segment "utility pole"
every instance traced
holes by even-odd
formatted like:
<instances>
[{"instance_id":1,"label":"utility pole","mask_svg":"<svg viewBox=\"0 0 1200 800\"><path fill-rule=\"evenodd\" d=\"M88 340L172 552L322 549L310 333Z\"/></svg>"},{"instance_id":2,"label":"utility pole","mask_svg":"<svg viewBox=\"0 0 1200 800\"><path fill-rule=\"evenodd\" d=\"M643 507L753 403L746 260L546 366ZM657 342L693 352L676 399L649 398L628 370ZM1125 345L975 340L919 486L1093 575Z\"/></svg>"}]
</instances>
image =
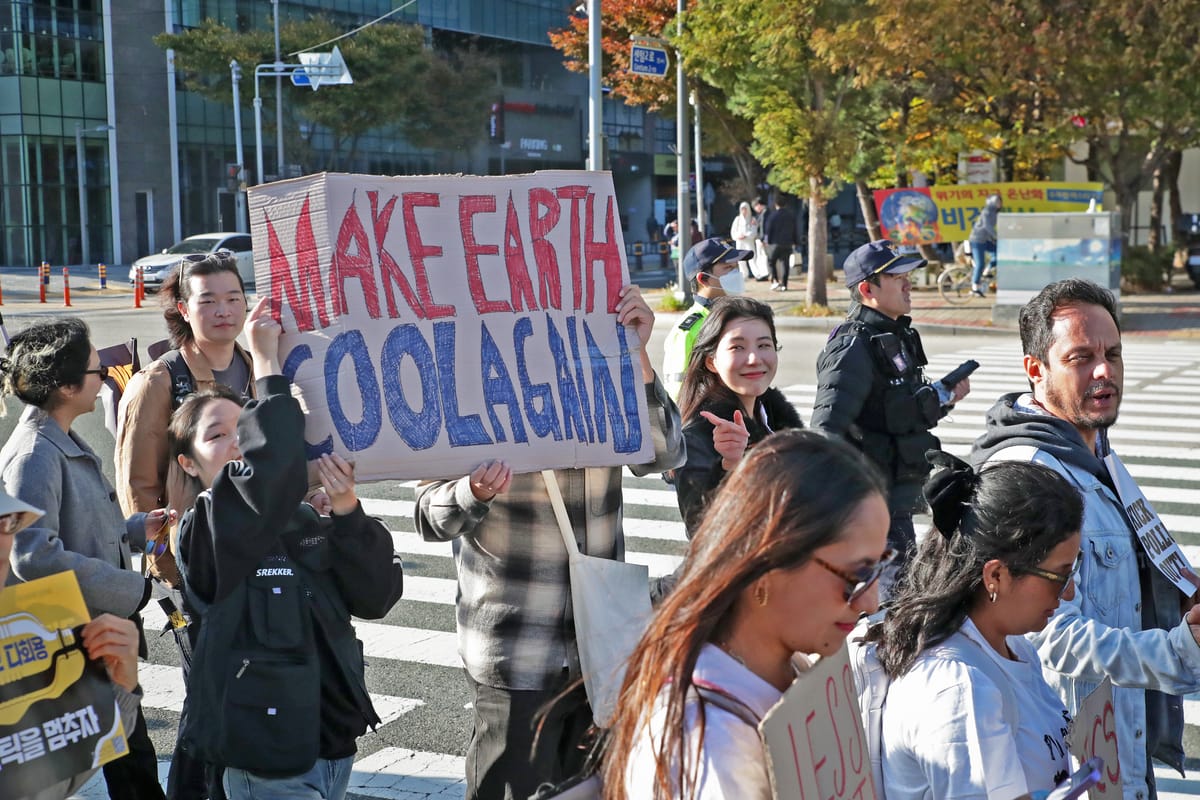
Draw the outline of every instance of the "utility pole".
<instances>
[{"instance_id":1,"label":"utility pole","mask_svg":"<svg viewBox=\"0 0 1200 800\"><path fill-rule=\"evenodd\" d=\"M277 138L277 179L285 179L284 170L284 144L282 98L282 79L284 66L281 59L279 8L279 0L271 0L273 5L275 57L274 68L276 75L276 116ZM263 181L260 174L259 182Z\"/></svg>"},{"instance_id":2,"label":"utility pole","mask_svg":"<svg viewBox=\"0 0 1200 800\"><path fill-rule=\"evenodd\" d=\"M677 50L676 54L677 102L677 136L676 147L677 189L677 232L679 244L679 259L677 265L677 286L676 297L685 301L690 299L690 289L683 268L684 257L691 246L690 223L690 199L688 173L689 164L688 151L688 96L686 80L682 58ZM683 31L683 16L686 0L677 0L677 33L681 35Z\"/></svg>"},{"instance_id":3,"label":"utility pole","mask_svg":"<svg viewBox=\"0 0 1200 800\"><path fill-rule=\"evenodd\" d=\"M236 157L238 166L237 187L235 194L235 205L237 220L234 229L240 232L246 232L246 217L245 174L244 149L240 107L240 95L239 88L241 76L241 67L236 59L230 62L232 83Z\"/></svg>"},{"instance_id":4,"label":"utility pole","mask_svg":"<svg viewBox=\"0 0 1200 800\"><path fill-rule=\"evenodd\" d=\"M588 169L594 171L603 170L602 97L601 79L603 54L601 47L601 0L588 0L589 84L589 148Z\"/></svg>"}]
</instances>

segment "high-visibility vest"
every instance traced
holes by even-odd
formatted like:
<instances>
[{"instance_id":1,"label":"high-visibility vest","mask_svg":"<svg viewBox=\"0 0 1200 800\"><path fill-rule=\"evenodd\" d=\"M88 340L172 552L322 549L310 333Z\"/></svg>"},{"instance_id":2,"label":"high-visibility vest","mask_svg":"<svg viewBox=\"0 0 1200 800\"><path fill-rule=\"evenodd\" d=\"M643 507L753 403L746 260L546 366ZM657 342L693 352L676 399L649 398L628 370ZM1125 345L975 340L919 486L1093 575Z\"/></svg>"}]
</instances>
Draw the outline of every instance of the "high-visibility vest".
<instances>
[{"instance_id":1,"label":"high-visibility vest","mask_svg":"<svg viewBox=\"0 0 1200 800\"><path fill-rule=\"evenodd\" d=\"M664 343L664 357L661 377L665 388L672 399L677 400L690 358L691 352L704 320L708 316L710 308L698 302L691 307L678 324L671 329Z\"/></svg>"}]
</instances>

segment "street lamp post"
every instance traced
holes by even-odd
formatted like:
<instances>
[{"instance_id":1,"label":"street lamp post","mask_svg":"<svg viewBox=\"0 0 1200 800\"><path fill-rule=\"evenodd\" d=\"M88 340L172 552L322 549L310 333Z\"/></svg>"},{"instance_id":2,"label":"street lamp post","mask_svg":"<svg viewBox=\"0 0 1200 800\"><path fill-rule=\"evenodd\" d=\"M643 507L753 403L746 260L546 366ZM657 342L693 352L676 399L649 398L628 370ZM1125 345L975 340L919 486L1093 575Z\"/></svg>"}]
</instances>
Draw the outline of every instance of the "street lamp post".
<instances>
[{"instance_id":1,"label":"street lamp post","mask_svg":"<svg viewBox=\"0 0 1200 800\"><path fill-rule=\"evenodd\" d=\"M88 224L88 211L85 181L85 156L83 150L83 137L85 133L96 133L114 130L114 126L107 124L85 129L77 122L75 130L78 201L80 216L80 236L82 265L86 266L90 261L89 237L87 228Z\"/></svg>"},{"instance_id":2,"label":"street lamp post","mask_svg":"<svg viewBox=\"0 0 1200 800\"><path fill-rule=\"evenodd\" d=\"M245 176L243 134L241 120L239 87L241 76L241 68L237 60L230 61L232 82L236 156L238 173L236 177L237 185L235 196L235 206L237 219L235 230L242 232L245 225L246 215L246 199L244 190Z\"/></svg>"},{"instance_id":3,"label":"street lamp post","mask_svg":"<svg viewBox=\"0 0 1200 800\"><path fill-rule=\"evenodd\" d=\"M277 178L284 178L284 141L282 103L282 90L283 64L281 58L279 23L279 0L271 0L273 7L275 56L274 68L276 80L276 120L277 142Z\"/></svg>"},{"instance_id":4,"label":"street lamp post","mask_svg":"<svg viewBox=\"0 0 1200 800\"><path fill-rule=\"evenodd\" d=\"M676 129L677 209L677 232L679 244L679 259L677 263L677 284L676 297L685 301L690 299L690 289L683 268L684 256L692 244L690 236L690 198L688 168L688 93L683 61L677 50L676 59L676 100L677 112ZM683 34L683 15L686 4L685 0L677 0L677 33Z\"/></svg>"}]
</instances>

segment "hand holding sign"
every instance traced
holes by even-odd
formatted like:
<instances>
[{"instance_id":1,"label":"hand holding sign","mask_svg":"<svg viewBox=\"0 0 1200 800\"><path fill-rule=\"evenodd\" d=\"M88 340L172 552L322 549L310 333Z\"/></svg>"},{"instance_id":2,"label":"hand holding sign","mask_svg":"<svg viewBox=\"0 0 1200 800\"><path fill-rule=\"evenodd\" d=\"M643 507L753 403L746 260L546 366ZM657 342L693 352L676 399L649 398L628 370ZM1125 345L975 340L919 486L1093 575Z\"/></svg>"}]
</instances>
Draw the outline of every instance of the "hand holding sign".
<instances>
[{"instance_id":1,"label":"hand holding sign","mask_svg":"<svg viewBox=\"0 0 1200 800\"><path fill-rule=\"evenodd\" d=\"M256 377L279 374L281 370L278 359L279 341L283 326L272 316L269 297L263 296L256 304L247 317L244 328L253 362L253 370Z\"/></svg>"},{"instance_id":2,"label":"hand holding sign","mask_svg":"<svg viewBox=\"0 0 1200 800\"><path fill-rule=\"evenodd\" d=\"M616 307L617 317L619 324L629 327L636 333L641 344L641 358L643 381L648 384L654 380L653 368L649 361L645 346L649 341L654 326L654 314L642 296L639 287L629 283L621 289Z\"/></svg>"},{"instance_id":3,"label":"hand holding sign","mask_svg":"<svg viewBox=\"0 0 1200 800\"><path fill-rule=\"evenodd\" d=\"M722 456L722 466L726 471L730 471L735 467L744 454L749 442L749 435L741 411L735 411L732 421L725 420L707 411L701 411L700 415L714 426L713 435L714 447L718 454Z\"/></svg>"},{"instance_id":4,"label":"hand holding sign","mask_svg":"<svg viewBox=\"0 0 1200 800\"><path fill-rule=\"evenodd\" d=\"M512 470L504 461L492 461L479 465L468 477L471 490L475 498L481 502L487 502L491 500L498 494L505 492L509 489L512 478Z\"/></svg>"},{"instance_id":5,"label":"hand holding sign","mask_svg":"<svg viewBox=\"0 0 1200 800\"><path fill-rule=\"evenodd\" d=\"M347 515L357 508L358 502L355 491L354 466L337 454L324 454L316 462L322 485L328 497L330 512L335 515Z\"/></svg>"},{"instance_id":6,"label":"hand holding sign","mask_svg":"<svg viewBox=\"0 0 1200 800\"><path fill-rule=\"evenodd\" d=\"M82 633L82 643L90 659L102 661L112 682L131 692L137 687L138 635L136 625L130 620L117 617L111 614L102 614L84 626Z\"/></svg>"}]
</instances>

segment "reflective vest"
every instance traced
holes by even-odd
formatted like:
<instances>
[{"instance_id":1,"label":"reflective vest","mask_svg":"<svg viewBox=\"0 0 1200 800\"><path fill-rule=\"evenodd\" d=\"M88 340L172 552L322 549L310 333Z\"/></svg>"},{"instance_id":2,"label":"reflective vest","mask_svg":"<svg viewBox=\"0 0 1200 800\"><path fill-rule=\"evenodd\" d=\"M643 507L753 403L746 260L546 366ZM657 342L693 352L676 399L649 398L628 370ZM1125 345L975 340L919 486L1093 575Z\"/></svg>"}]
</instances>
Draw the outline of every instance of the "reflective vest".
<instances>
[{"instance_id":1,"label":"reflective vest","mask_svg":"<svg viewBox=\"0 0 1200 800\"><path fill-rule=\"evenodd\" d=\"M661 377L666 390L673 400L677 401L690 358L691 352L704 320L708 315L710 310L707 305L696 302L688 311L677 325L672 328L664 342L664 357Z\"/></svg>"}]
</instances>

